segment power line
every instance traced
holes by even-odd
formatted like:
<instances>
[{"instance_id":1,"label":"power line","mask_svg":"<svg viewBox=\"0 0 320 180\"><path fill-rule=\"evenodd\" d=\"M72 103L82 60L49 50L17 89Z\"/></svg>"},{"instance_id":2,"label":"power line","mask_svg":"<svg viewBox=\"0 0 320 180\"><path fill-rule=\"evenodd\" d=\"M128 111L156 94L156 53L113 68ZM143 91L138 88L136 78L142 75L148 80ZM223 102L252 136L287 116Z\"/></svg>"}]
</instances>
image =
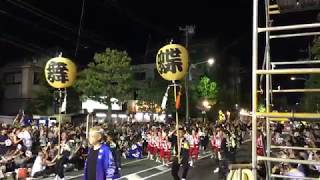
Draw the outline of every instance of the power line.
<instances>
[{"instance_id":1,"label":"power line","mask_svg":"<svg viewBox=\"0 0 320 180\"><path fill-rule=\"evenodd\" d=\"M0 40L5 41L11 44L26 50L30 52L37 53L35 54L51 55L52 53L32 43L29 43L16 38L6 34L2 33L1 32Z\"/></svg>"},{"instance_id":2,"label":"power line","mask_svg":"<svg viewBox=\"0 0 320 180\"><path fill-rule=\"evenodd\" d=\"M73 25L62 20L56 17L37 8L25 2L18 0L18 2L11 0L7 0L8 2L33 14L53 23L70 31L76 34L77 34L77 28ZM86 32L86 36L94 42L105 46L107 43L96 38L102 38L100 37L92 37L94 36L90 33Z\"/></svg>"},{"instance_id":3,"label":"power line","mask_svg":"<svg viewBox=\"0 0 320 180\"><path fill-rule=\"evenodd\" d=\"M25 10L45 19L51 22L64 28L73 32L74 32L74 29L65 25L64 25L53 19L47 16L45 16L42 14L30 8L24 6L12 0L7 0L8 2Z\"/></svg>"},{"instance_id":4,"label":"power line","mask_svg":"<svg viewBox=\"0 0 320 180\"><path fill-rule=\"evenodd\" d=\"M83 19L85 6L85 0L82 0L82 7L80 19L79 22L80 20L79 24L78 33L76 45L74 58L78 57L77 56L78 49L80 41L81 33Z\"/></svg>"},{"instance_id":5,"label":"power line","mask_svg":"<svg viewBox=\"0 0 320 180\"><path fill-rule=\"evenodd\" d=\"M20 0L15 0L17 1L24 6L33 10L37 11L42 14L60 23L61 24L65 24L63 25L68 26L73 29L75 28L71 26L73 26L73 25L65 21L63 21L63 20L48 13L40 9L35 7L28 3Z\"/></svg>"},{"instance_id":6,"label":"power line","mask_svg":"<svg viewBox=\"0 0 320 180\"><path fill-rule=\"evenodd\" d=\"M10 18L14 19L19 22L26 24L31 25L37 30L44 31L52 35L54 35L62 39L68 41L70 41L75 42L70 38L69 38L66 36L51 30L47 28L45 28L34 23L30 21L23 18L17 17L4 10L0 9L0 13L4 15L9 17ZM84 48L88 47L87 46L83 44L80 43L79 45Z\"/></svg>"}]
</instances>

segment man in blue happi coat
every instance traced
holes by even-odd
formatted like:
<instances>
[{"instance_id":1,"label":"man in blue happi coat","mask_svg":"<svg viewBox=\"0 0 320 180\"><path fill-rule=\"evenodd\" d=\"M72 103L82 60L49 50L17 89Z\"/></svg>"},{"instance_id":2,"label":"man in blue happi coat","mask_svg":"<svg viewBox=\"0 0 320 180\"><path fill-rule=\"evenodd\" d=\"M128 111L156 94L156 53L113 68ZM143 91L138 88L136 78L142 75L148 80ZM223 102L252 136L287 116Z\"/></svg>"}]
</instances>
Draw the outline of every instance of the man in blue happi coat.
<instances>
[{"instance_id":1,"label":"man in blue happi coat","mask_svg":"<svg viewBox=\"0 0 320 180\"><path fill-rule=\"evenodd\" d=\"M92 147L89 151L87 160L85 164L84 175L84 180L111 180L119 178L120 176L119 172L116 165L111 151L108 146L102 143L103 135L103 129L99 127L94 127L90 129L89 136L89 142L92 146Z\"/></svg>"}]
</instances>

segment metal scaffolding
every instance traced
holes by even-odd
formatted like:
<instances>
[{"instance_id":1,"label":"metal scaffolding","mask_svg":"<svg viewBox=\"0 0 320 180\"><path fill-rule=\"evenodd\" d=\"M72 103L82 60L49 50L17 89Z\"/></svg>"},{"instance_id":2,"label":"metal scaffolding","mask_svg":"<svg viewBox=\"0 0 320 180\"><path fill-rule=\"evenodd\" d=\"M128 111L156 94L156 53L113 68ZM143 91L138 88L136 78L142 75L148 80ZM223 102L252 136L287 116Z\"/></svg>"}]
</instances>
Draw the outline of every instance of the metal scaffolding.
<instances>
[{"instance_id":1,"label":"metal scaffolding","mask_svg":"<svg viewBox=\"0 0 320 180\"><path fill-rule=\"evenodd\" d=\"M265 0L265 18L266 22L265 27L259 27L258 25L259 9L258 11L259 0L253 0L253 23L252 46L252 114L252 161L251 165L252 167L253 179L257 180L257 169L258 161L266 162L267 171L267 175L266 179L272 179L273 177L284 178L288 178L288 177L271 173L271 162L282 162L306 164L315 164L319 165L320 163L315 161L297 160L277 158L274 158L270 156L271 149L297 149L310 150L310 148L302 147L274 146L271 145L271 135L270 122L278 118L289 118L312 119L320 119L320 113L300 113L270 112L272 93L290 93L294 92L305 93L315 93L320 92L320 89L300 89L272 90L272 75L297 74L320 74L320 68L297 68L275 69L275 66L283 65L306 64L311 64L320 63L317 61L271 62L270 53L270 39L288 38L320 35L320 32L289 33L285 34L270 35L271 32L280 31L300 30L316 28L320 28L320 23L304 24L299 24L273 27L270 23L270 15L277 14L281 14L281 9L278 9L278 5L270 5L269 0ZM261 117L266 119L266 156L257 156L257 118L261 118ZM265 63L264 61L265 68L258 69L258 37L259 33L265 33ZM258 93L262 92L265 96L266 113L258 113L257 111ZM258 90L258 75L265 76L266 79L265 90L261 89ZM319 148L315 148L312 150L320 150ZM306 179L314 179L312 178L303 178Z\"/></svg>"}]
</instances>

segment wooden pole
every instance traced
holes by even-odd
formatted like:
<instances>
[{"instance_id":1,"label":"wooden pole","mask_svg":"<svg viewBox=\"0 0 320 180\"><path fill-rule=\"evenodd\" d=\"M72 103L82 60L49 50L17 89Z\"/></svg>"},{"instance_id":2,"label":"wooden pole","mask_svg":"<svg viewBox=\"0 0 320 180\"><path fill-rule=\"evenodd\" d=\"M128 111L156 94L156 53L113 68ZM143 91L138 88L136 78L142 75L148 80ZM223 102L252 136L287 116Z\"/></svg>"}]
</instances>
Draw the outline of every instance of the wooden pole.
<instances>
[{"instance_id":1,"label":"wooden pole","mask_svg":"<svg viewBox=\"0 0 320 180\"><path fill-rule=\"evenodd\" d=\"M61 126L62 116L61 114L62 106L61 102L62 98L62 91L63 90L59 89L59 96L60 100L59 107L59 119L58 117L59 121L58 134L58 153L60 156L61 152Z\"/></svg>"},{"instance_id":2,"label":"wooden pole","mask_svg":"<svg viewBox=\"0 0 320 180\"><path fill-rule=\"evenodd\" d=\"M86 137L88 140L89 136L89 128L90 114L92 113L88 112L87 116L86 125Z\"/></svg>"},{"instance_id":3,"label":"wooden pole","mask_svg":"<svg viewBox=\"0 0 320 180\"><path fill-rule=\"evenodd\" d=\"M175 105L176 109L176 128L177 138L178 148L178 152L177 156L179 164L181 161L180 155L181 149L181 144L179 132L179 123L178 110L176 106ZM175 81L173 81L174 89L174 93L175 103L177 103L177 83L176 85Z\"/></svg>"}]
</instances>

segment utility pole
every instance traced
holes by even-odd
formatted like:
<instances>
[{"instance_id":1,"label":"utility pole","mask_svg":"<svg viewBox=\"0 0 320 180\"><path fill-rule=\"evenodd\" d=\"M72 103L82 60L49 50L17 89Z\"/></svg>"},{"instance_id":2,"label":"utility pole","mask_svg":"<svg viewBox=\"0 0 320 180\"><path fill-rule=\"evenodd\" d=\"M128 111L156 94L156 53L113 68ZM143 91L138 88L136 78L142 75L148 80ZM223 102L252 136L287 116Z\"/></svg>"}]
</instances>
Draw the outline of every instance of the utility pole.
<instances>
[{"instance_id":1,"label":"utility pole","mask_svg":"<svg viewBox=\"0 0 320 180\"><path fill-rule=\"evenodd\" d=\"M186 121L188 124L190 120L189 109L189 82L188 75L189 77L188 73L185 77L184 82L185 80L185 91L186 107L186 113L185 115ZM184 32L185 36L185 46L188 51L189 41L190 36L195 33L195 26L186 25L185 27L179 27L179 30ZM190 58L189 60L189 66L191 65Z\"/></svg>"}]
</instances>

